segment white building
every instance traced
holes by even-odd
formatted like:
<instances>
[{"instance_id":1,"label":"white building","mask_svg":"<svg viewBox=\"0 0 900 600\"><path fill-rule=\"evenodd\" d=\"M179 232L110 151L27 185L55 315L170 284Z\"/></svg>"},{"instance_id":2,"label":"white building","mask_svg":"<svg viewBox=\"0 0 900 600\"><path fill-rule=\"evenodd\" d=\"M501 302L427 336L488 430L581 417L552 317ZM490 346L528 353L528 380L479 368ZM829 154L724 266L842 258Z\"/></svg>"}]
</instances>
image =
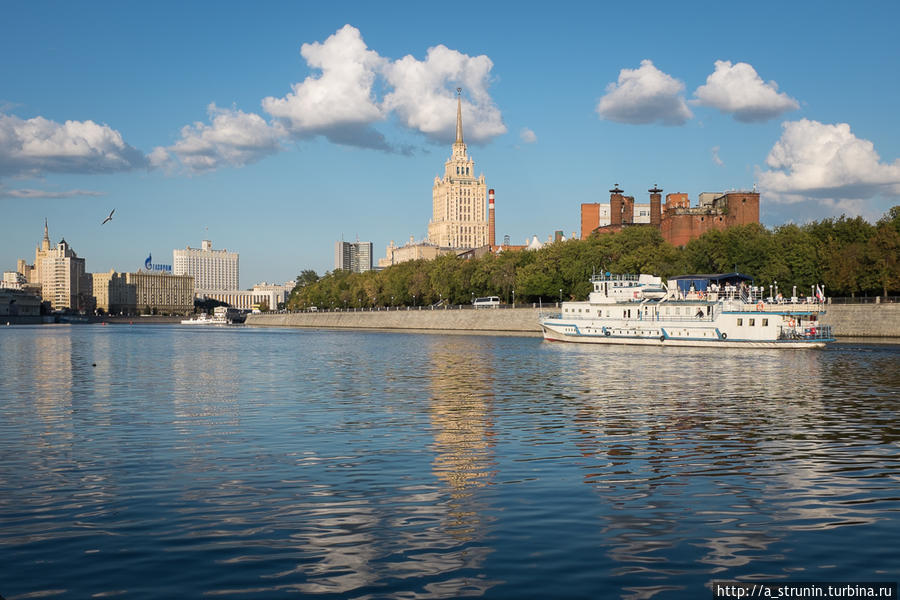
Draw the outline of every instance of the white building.
<instances>
[{"instance_id":1,"label":"white building","mask_svg":"<svg viewBox=\"0 0 900 600\"><path fill-rule=\"evenodd\" d=\"M264 305L270 310L277 310L279 302L284 302L282 294L274 290L199 290L195 292L198 299L210 299L225 303L234 308L245 310L250 310Z\"/></svg>"},{"instance_id":2,"label":"white building","mask_svg":"<svg viewBox=\"0 0 900 600\"><path fill-rule=\"evenodd\" d=\"M239 286L239 253L224 250L213 250L211 241L203 240L200 250L188 247L183 250L173 250L173 275L191 275L194 279L195 291L200 292L230 290L237 290Z\"/></svg>"},{"instance_id":3,"label":"white building","mask_svg":"<svg viewBox=\"0 0 900 600\"><path fill-rule=\"evenodd\" d=\"M3 280L0 284L0 288L22 290L28 283L27 278L22 274L16 271L5 271L3 274Z\"/></svg>"}]
</instances>

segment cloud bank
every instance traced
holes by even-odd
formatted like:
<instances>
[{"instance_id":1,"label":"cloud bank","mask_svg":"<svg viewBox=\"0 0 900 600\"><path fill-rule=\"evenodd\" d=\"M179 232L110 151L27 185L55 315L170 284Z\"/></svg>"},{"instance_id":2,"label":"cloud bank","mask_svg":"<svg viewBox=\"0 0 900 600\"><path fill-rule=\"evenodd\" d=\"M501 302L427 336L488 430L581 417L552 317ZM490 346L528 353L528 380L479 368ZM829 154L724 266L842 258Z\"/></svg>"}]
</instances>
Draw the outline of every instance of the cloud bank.
<instances>
[{"instance_id":1,"label":"cloud bank","mask_svg":"<svg viewBox=\"0 0 900 600\"><path fill-rule=\"evenodd\" d=\"M181 164L191 171L200 172L211 170L224 165L241 166L254 162L281 150L286 131L277 123L271 125L258 115L245 113L235 109L221 109L213 103L207 107L210 123L206 124L198 122L181 128L181 139L169 148L156 148L150 156L150 162L155 167L167 167L171 160L171 154L176 155Z\"/></svg>"},{"instance_id":2,"label":"cloud bank","mask_svg":"<svg viewBox=\"0 0 900 600\"><path fill-rule=\"evenodd\" d=\"M770 151L765 161L769 169L758 173L759 184L771 200L786 203L800 202L811 197L827 200L827 204L873 198L878 195L900 196L900 158L892 163L883 163L870 141L855 137L847 123L825 124L811 120L802 120L783 123L783 134Z\"/></svg>"},{"instance_id":3,"label":"cloud bank","mask_svg":"<svg viewBox=\"0 0 900 600\"><path fill-rule=\"evenodd\" d=\"M0 185L0 198L37 199L57 199L88 196L89 197L98 197L106 195L104 192L77 189L57 191L26 188L6 188Z\"/></svg>"},{"instance_id":4,"label":"cloud bank","mask_svg":"<svg viewBox=\"0 0 900 600\"><path fill-rule=\"evenodd\" d=\"M321 136L336 144L394 152L406 152L409 148L393 146L374 125L392 118L398 125L437 142L451 142L455 137L456 87L463 87L463 118L467 142L486 142L507 132L500 112L489 93L493 63L487 56L469 56L441 45L429 49L423 61L408 55L394 62L367 47L359 30L347 24L322 42L304 43L299 51L313 74L292 85L290 92L281 97L268 96L261 99L261 114L208 104L208 121L182 126L178 138L172 145L156 147L147 155L125 143L121 134L108 126L90 121L66 121L63 125L40 117L25 120L0 112L0 176L38 176L49 173L111 173L146 167L200 173L226 166L241 167L286 149L288 142Z\"/></svg>"},{"instance_id":5,"label":"cloud bank","mask_svg":"<svg viewBox=\"0 0 900 600\"><path fill-rule=\"evenodd\" d=\"M499 111L488 92L492 62L486 55L471 57L440 45L428 50L424 62L409 56L384 65L383 72L387 82L394 89L384 97L383 107L386 112L393 112L404 127L421 133L437 142L452 142L455 138L456 110L456 95L453 89L457 84L467 92L462 108L465 139L476 142L486 142L507 131Z\"/></svg>"},{"instance_id":6,"label":"cloud bank","mask_svg":"<svg viewBox=\"0 0 900 600\"><path fill-rule=\"evenodd\" d=\"M262 109L283 124L288 133L297 138L305 138L321 134L334 142L344 144L356 141L358 146L388 149L384 138L369 131L370 124L383 120L385 115L375 100L372 89L378 72L386 61L375 52L368 49L359 31L350 25L346 25L321 43L303 44L301 54L310 68L320 71L321 75L307 77L303 82L293 84L292 92L281 98L267 97L262 100Z\"/></svg>"},{"instance_id":7,"label":"cloud bank","mask_svg":"<svg viewBox=\"0 0 900 600\"><path fill-rule=\"evenodd\" d=\"M656 68L650 60L644 59L638 69L622 69L616 83L610 83L606 89L607 93L602 97L596 107L597 113L604 119L627 124L646 124L658 122L668 126L682 125L693 117L682 94L685 87L683 83Z\"/></svg>"},{"instance_id":8,"label":"cloud bank","mask_svg":"<svg viewBox=\"0 0 900 600\"><path fill-rule=\"evenodd\" d=\"M692 103L717 109L722 113L730 114L737 120L743 122L760 122L775 118L786 112L799 109L799 102L786 94L778 92L778 84L773 81L765 83L750 64L741 62L733 65L730 61L715 61L715 71L707 77L706 84L698 87L694 94L695 98Z\"/></svg>"},{"instance_id":9,"label":"cloud bank","mask_svg":"<svg viewBox=\"0 0 900 600\"><path fill-rule=\"evenodd\" d=\"M322 42L303 44L300 53L314 74L291 86L291 92L282 97L269 96L262 99L261 108L270 120L256 114L233 110L223 111L210 104L209 124L196 123L181 130L181 138L172 146L155 149L150 158L153 166L172 165L175 159L191 172L208 171L224 165L239 166L251 163L280 150L288 140L299 140L322 136L336 144L394 152L405 152L406 148L395 147L374 126L393 117L399 125L436 142L450 142L455 138L456 86L464 89L463 118L466 141L486 142L507 132L500 113L488 91L493 63L486 55L471 57L441 45L428 49L425 60L421 61L409 55L393 62L368 48L357 28L346 25ZM375 90L386 90L380 102Z\"/></svg>"},{"instance_id":10,"label":"cloud bank","mask_svg":"<svg viewBox=\"0 0 900 600\"><path fill-rule=\"evenodd\" d=\"M125 143L121 134L108 126L90 121L67 121L61 124L38 116L25 120L15 116L0 113L0 177L11 175L37 175L45 173L109 173L125 171L147 166L148 160L141 152Z\"/></svg>"}]
</instances>

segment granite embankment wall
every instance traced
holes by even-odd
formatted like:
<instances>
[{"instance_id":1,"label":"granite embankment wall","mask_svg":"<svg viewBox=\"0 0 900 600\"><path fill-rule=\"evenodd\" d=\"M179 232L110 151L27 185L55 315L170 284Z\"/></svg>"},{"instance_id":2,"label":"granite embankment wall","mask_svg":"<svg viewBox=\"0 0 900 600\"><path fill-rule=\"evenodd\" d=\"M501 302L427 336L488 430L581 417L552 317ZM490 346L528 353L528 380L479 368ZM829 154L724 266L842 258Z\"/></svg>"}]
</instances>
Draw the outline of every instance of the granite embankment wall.
<instances>
[{"instance_id":1,"label":"granite embankment wall","mask_svg":"<svg viewBox=\"0 0 900 600\"><path fill-rule=\"evenodd\" d=\"M423 308L419 310L364 311L360 312L279 313L254 314L248 316L246 323L250 325L319 328L334 328L384 330L398 330L526 336L541 336L541 331L538 325L539 309L526 308L506 309L434 309ZM544 312L558 312L558 309L552 309Z\"/></svg>"},{"instance_id":2,"label":"granite embankment wall","mask_svg":"<svg viewBox=\"0 0 900 600\"><path fill-rule=\"evenodd\" d=\"M453 310L436 309L361 312L275 313L249 315L247 321L248 325L293 327L423 331L528 336L541 336L538 324L540 309L524 308L515 309ZM832 326L835 336L841 337L900 338L900 304L828 304L826 314L822 316L822 322ZM545 312L558 312L558 309L549 308Z\"/></svg>"},{"instance_id":3,"label":"granite embankment wall","mask_svg":"<svg viewBox=\"0 0 900 600\"><path fill-rule=\"evenodd\" d=\"M826 306L826 314L821 316L822 323L833 327L833 333L837 337L896 338L900 338L900 303L887 303L883 304L831 304Z\"/></svg>"}]
</instances>

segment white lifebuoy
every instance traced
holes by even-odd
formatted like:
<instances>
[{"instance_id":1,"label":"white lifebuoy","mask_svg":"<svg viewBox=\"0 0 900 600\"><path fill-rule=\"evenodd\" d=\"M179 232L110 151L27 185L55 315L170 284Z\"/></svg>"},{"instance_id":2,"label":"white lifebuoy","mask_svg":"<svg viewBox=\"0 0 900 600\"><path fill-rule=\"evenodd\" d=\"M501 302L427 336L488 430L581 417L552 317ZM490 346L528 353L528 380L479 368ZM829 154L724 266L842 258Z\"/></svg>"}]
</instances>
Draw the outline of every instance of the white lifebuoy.
<instances>
[{"instance_id":1,"label":"white lifebuoy","mask_svg":"<svg viewBox=\"0 0 900 600\"><path fill-rule=\"evenodd\" d=\"M764 309L764 303L762 302L760 302L756 305L756 309L759 311L763 311Z\"/></svg>"}]
</instances>

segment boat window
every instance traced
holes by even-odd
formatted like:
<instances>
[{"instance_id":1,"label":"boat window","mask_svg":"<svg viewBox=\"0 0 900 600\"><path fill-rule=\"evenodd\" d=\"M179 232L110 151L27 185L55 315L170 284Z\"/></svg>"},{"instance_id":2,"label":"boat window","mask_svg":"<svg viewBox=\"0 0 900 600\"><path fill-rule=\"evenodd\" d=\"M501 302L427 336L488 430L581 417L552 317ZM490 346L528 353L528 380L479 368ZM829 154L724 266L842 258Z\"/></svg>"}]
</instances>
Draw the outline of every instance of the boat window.
<instances>
[{"instance_id":1,"label":"boat window","mask_svg":"<svg viewBox=\"0 0 900 600\"><path fill-rule=\"evenodd\" d=\"M742 326L743 324L743 319L741 318L737 318L737 326Z\"/></svg>"},{"instance_id":2,"label":"boat window","mask_svg":"<svg viewBox=\"0 0 900 600\"><path fill-rule=\"evenodd\" d=\"M755 319L751 318L750 320L749 318L749 326L755 326Z\"/></svg>"},{"instance_id":3,"label":"boat window","mask_svg":"<svg viewBox=\"0 0 900 600\"><path fill-rule=\"evenodd\" d=\"M768 320L769 319L766 318L762 319L762 325L763 327L767 327L768 325Z\"/></svg>"}]
</instances>

